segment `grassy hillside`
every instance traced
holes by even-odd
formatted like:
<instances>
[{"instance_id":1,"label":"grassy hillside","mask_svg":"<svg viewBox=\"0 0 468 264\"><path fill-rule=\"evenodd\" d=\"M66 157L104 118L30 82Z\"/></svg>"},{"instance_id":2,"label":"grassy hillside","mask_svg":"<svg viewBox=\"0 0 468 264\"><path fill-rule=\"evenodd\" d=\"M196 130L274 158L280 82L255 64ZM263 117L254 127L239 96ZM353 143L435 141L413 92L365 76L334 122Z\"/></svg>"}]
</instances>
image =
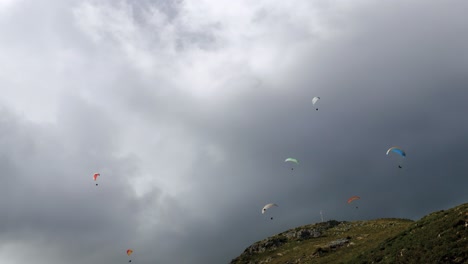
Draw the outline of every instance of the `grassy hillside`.
<instances>
[{"instance_id":1,"label":"grassy hillside","mask_svg":"<svg viewBox=\"0 0 468 264\"><path fill-rule=\"evenodd\" d=\"M400 234L387 239L383 242L378 244L375 248L367 252L358 255L354 261L349 263L468 263L468 203L448 210L444 210L432 213L424 217L420 220L412 224Z\"/></svg>"},{"instance_id":2,"label":"grassy hillside","mask_svg":"<svg viewBox=\"0 0 468 264\"><path fill-rule=\"evenodd\" d=\"M295 228L255 243L249 247L238 257L232 260L230 264L256 264L269 263L273 264L312 263L468 263L468 204L464 204L449 210L432 213L415 222L407 219L379 219L366 221L346 222L331 221Z\"/></svg>"}]
</instances>

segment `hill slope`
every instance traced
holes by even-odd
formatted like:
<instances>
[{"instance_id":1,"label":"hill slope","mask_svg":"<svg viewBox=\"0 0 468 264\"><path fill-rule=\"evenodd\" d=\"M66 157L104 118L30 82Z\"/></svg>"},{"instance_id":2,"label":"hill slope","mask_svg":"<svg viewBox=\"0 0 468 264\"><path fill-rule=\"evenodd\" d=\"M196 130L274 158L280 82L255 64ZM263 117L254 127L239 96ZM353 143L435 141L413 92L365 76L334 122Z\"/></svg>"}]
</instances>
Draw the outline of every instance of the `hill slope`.
<instances>
[{"instance_id":1,"label":"hill slope","mask_svg":"<svg viewBox=\"0 0 468 264\"><path fill-rule=\"evenodd\" d=\"M230 264L258 264L269 263L274 264L313 263L468 263L468 203L448 210L436 212L430 214L417 221L402 219L379 219L366 221L346 222L331 221L298 227L257 242L250 246L238 257L232 260Z\"/></svg>"}]
</instances>

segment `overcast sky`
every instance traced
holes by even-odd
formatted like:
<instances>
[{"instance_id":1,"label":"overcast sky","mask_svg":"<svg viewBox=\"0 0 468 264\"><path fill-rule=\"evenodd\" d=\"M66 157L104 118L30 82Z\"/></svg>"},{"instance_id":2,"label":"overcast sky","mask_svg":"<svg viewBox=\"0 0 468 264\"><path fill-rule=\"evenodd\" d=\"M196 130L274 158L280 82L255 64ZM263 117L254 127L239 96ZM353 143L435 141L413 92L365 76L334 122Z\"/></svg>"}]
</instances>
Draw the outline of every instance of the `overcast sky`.
<instances>
[{"instance_id":1,"label":"overcast sky","mask_svg":"<svg viewBox=\"0 0 468 264\"><path fill-rule=\"evenodd\" d=\"M127 263L127 248L133 248L132 263L198 264L228 263L253 242L300 225L319 222L321 209L325 219L349 220L397 217L416 220L430 212L449 208L468 201L468 168L468 24L466 18L468 2L415 0L382 1L360 0L265 0L261 1L239 0L144 0L140 1L108 0L46 0L42 1L0 0L0 166L2 183L0 187L0 263L37 264ZM397 156L385 154L388 148L397 145L408 153L401 170ZM284 160L289 157L300 160L293 170ZM263 216L260 209L268 203L278 203ZM354 204L348 205L345 200L354 195L362 197ZM310 101L315 95L320 97L318 112ZM101 173L96 187L91 175Z\"/></svg>"}]
</instances>

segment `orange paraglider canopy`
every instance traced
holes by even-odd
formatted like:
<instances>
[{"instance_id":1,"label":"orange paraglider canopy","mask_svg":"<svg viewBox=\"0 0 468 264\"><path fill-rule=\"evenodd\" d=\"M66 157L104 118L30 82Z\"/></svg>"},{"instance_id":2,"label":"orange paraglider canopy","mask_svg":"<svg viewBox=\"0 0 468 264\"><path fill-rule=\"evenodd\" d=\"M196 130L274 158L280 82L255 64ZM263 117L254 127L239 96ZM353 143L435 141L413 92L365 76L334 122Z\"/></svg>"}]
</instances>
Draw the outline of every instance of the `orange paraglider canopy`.
<instances>
[{"instance_id":1,"label":"orange paraglider canopy","mask_svg":"<svg viewBox=\"0 0 468 264\"><path fill-rule=\"evenodd\" d=\"M348 204L355 200L360 199L360 197L358 196L353 196L349 198L347 202Z\"/></svg>"}]
</instances>

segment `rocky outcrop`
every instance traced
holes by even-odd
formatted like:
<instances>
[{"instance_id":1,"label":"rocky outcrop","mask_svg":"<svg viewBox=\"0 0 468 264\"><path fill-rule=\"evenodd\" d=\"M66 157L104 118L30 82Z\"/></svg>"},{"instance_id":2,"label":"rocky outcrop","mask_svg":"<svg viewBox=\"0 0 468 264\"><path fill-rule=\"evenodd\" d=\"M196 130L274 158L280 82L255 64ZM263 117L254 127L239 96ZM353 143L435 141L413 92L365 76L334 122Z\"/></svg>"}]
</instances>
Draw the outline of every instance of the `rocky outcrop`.
<instances>
[{"instance_id":1,"label":"rocky outcrop","mask_svg":"<svg viewBox=\"0 0 468 264\"><path fill-rule=\"evenodd\" d=\"M333 241L328 244L328 247L331 249L335 249L343 246L349 243L349 239L345 238L341 238L343 239L340 239Z\"/></svg>"},{"instance_id":2,"label":"rocky outcrop","mask_svg":"<svg viewBox=\"0 0 468 264\"><path fill-rule=\"evenodd\" d=\"M320 230L307 228L301 228L301 229L288 232L285 234L284 235L290 240L306 240L312 238L320 237L322 233Z\"/></svg>"},{"instance_id":3,"label":"rocky outcrop","mask_svg":"<svg viewBox=\"0 0 468 264\"><path fill-rule=\"evenodd\" d=\"M229 263L233 264L237 264L241 263L248 264L255 264L258 262L246 261L246 260L251 258L253 255L260 254L266 252L270 252L276 250L284 244L294 241L302 241L315 238L321 237L325 230L332 228L346 222L340 222L333 220L325 222L307 226L301 227L281 233L277 235L263 240L255 243L245 249L243 253L238 257L234 259ZM261 263L269 263L264 261Z\"/></svg>"}]
</instances>

